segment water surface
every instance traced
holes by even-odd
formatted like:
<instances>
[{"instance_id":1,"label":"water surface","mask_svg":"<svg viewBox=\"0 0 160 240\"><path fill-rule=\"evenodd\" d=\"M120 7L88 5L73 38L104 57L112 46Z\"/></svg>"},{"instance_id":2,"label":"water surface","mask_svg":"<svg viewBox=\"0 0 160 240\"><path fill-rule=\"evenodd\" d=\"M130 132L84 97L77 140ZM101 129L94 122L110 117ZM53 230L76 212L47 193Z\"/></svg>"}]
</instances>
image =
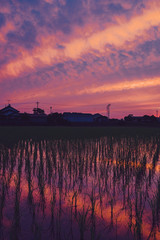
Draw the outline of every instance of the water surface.
<instances>
[{"instance_id":1,"label":"water surface","mask_svg":"<svg viewBox=\"0 0 160 240\"><path fill-rule=\"evenodd\" d=\"M92 239L96 240L115 239L160 239L160 162L159 158L160 144L160 136L157 134L149 134L145 136L142 134L106 134L106 136L100 136L75 138L69 137L50 138L46 137L36 138L28 137L20 138L8 144L1 141L0 146L0 239L46 239L65 240L69 239L74 240Z\"/></svg>"}]
</instances>

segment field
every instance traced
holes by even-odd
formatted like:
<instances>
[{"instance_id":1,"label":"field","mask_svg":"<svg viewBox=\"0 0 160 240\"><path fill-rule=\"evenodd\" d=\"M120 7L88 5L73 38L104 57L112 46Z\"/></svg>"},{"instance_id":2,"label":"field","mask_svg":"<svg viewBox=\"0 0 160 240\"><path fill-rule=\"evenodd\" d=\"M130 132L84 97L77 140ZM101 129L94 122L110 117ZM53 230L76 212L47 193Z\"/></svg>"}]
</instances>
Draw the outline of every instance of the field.
<instances>
[{"instance_id":1,"label":"field","mask_svg":"<svg viewBox=\"0 0 160 240\"><path fill-rule=\"evenodd\" d=\"M31 138L37 139L48 138L88 138L106 136L112 135L115 136L136 136L136 135L140 136L160 135L160 128L148 127L61 127L39 126L17 126L1 126L0 129L0 140L1 142L8 141L14 141L17 139L26 138L24 139Z\"/></svg>"},{"instance_id":2,"label":"field","mask_svg":"<svg viewBox=\"0 0 160 240\"><path fill-rule=\"evenodd\" d=\"M78 240L98 240L106 240L106 238L111 240L160 239L160 234L159 230L160 222L160 128L105 127L18 127L0 127L0 221L1 225L0 232L0 239L12 239L10 236L14 236L13 239L18 239L29 240L27 239Z\"/></svg>"}]
</instances>

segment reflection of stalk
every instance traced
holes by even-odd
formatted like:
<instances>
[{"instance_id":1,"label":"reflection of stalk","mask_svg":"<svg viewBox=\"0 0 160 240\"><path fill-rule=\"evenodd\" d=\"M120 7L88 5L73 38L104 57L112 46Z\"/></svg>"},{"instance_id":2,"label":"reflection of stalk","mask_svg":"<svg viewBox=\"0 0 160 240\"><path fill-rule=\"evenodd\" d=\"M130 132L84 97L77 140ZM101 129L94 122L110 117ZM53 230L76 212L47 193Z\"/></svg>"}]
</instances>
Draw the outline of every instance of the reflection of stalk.
<instances>
[{"instance_id":1,"label":"reflection of stalk","mask_svg":"<svg viewBox=\"0 0 160 240\"><path fill-rule=\"evenodd\" d=\"M84 239L84 234L86 230L86 226L88 211L89 213L89 209L88 207L86 211L85 208L85 207L83 204L83 208L82 212L78 212L76 219L78 223L80 231L80 240L84 240L85 238Z\"/></svg>"},{"instance_id":2,"label":"reflection of stalk","mask_svg":"<svg viewBox=\"0 0 160 240\"><path fill-rule=\"evenodd\" d=\"M150 233L147 239L148 240L153 237L154 237L155 240L156 238L155 239L156 235L156 205L155 198L153 201L152 199L149 203L152 210L152 224Z\"/></svg>"},{"instance_id":3,"label":"reflection of stalk","mask_svg":"<svg viewBox=\"0 0 160 240\"><path fill-rule=\"evenodd\" d=\"M129 215L129 229L131 233L132 225L133 214L132 211L132 206L131 199L128 199Z\"/></svg>"},{"instance_id":4,"label":"reflection of stalk","mask_svg":"<svg viewBox=\"0 0 160 240\"><path fill-rule=\"evenodd\" d=\"M157 146L155 153L153 157L152 164L152 176L155 172L156 165L159 159L159 146Z\"/></svg>"},{"instance_id":5,"label":"reflection of stalk","mask_svg":"<svg viewBox=\"0 0 160 240\"><path fill-rule=\"evenodd\" d=\"M151 239L152 238L156 239L156 228L160 229L159 228L159 222L160 206L159 207L160 200L160 178L158 179L157 192L153 198L149 202L152 212L152 224L150 233L147 240Z\"/></svg>"},{"instance_id":6,"label":"reflection of stalk","mask_svg":"<svg viewBox=\"0 0 160 240\"><path fill-rule=\"evenodd\" d=\"M51 198L51 204L50 202L51 206L51 218L50 227L49 227L51 230L51 236L53 240L55 236L55 225L54 221L55 215L55 211L56 197L56 188L53 188L53 194Z\"/></svg>"},{"instance_id":7,"label":"reflection of stalk","mask_svg":"<svg viewBox=\"0 0 160 240\"><path fill-rule=\"evenodd\" d=\"M71 226L70 231L71 235L71 239L73 239L73 225L72 227L73 223L73 206L75 208L75 212L74 215L76 219L77 215L77 198L78 194L77 191L75 191L72 197L71 208Z\"/></svg>"},{"instance_id":8,"label":"reflection of stalk","mask_svg":"<svg viewBox=\"0 0 160 240\"><path fill-rule=\"evenodd\" d=\"M113 219L113 199L110 200L111 212L111 227L113 227L113 222L114 224Z\"/></svg>"},{"instance_id":9,"label":"reflection of stalk","mask_svg":"<svg viewBox=\"0 0 160 240\"><path fill-rule=\"evenodd\" d=\"M62 208L62 190L63 189L59 188L59 207L57 213L57 228L56 226L57 232L57 237L55 238L60 239L61 239L61 222Z\"/></svg>"},{"instance_id":10,"label":"reflection of stalk","mask_svg":"<svg viewBox=\"0 0 160 240\"><path fill-rule=\"evenodd\" d=\"M35 171L37 159L37 144L35 141L34 146L34 150L33 163L33 172L35 175Z\"/></svg>"},{"instance_id":11,"label":"reflection of stalk","mask_svg":"<svg viewBox=\"0 0 160 240\"><path fill-rule=\"evenodd\" d=\"M50 147L48 146L49 144L46 140L46 147L45 151L46 155L46 168L48 171L48 183L50 184L51 183L51 179L53 170L52 168L52 164L49 153L50 151Z\"/></svg>"},{"instance_id":12,"label":"reflection of stalk","mask_svg":"<svg viewBox=\"0 0 160 240\"><path fill-rule=\"evenodd\" d=\"M28 186L28 200L30 205L32 205L33 197L33 193L32 195L33 191L32 182L31 167L31 164L29 154L28 152L26 158L26 162L25 166L27 178Z\"/></svg>"},{"instance_id":13,"label":"reflection of stalk","mask_svg":"<svg viewBox=\"0 0 160 240\"><path fill-rule=\"evenodd\" d=\"M15 196L14 217L13 222L11 235L11 239L19 239L18 234L19 236L20 228L20 200L21 192L20 188L21 178L21 172L22 162L20 162L19 164L18 171L19 169L19 174L17 178L16 180L15 178L16 189Z\"/></svg>"},{"instance_id":14,"label":"reflection of stalk","mask_svg":"<svg viewBox=\"0 0 160 240\"><path fill-rule=\"evenodd\" d=\"M3 218L3 210L5 203L5 197L6 193L4 179L3 180L3 181L1 185L2 189L2 191L0 191L1 192L0 197L0 239L1 239L5 238L3 236L3 228L2 224Z\"/></svg>"},{"instance_id":15,"label":"reflection of stalk","mask_svg":"<svg viewBox=\"0 0 160 240\"><path fill-rule=\"evenodd\" d=\"M159 223L160 208L160 177L158 181L158 186L156 198L156 218L158 226L158 228L160 228Z\"/></svg>"},{"instance_id":16,"label":"reflection of stalk","mask_svg":"<svg viewBox=\"0 0 160 240\"><path fill-rule=\"evenodd\" d=\"M92 185L92 191L90 195L89 196L91 204L91 217L90 215L91 219L91 240L95 240L96 228L96 224L95 213L95 209L97 198L95 195L95 189L93 187L93 182Z\"/></svg>"},{"instance_id":17,"label":"reflection of stalk","mask_svg":"<svg viewBox=\"0 0 160 240\"><path fill-rule=\"evenodd\" d=\"M11 162L10 166L11 164L10 168L8 180L8 186L10 183L10 181L12 177L14 169L16 165L16 155L19 149L16 149L14 154L12 153L11 158ZM23 149L23 145L19 146L21 147L20 152L20 159L22 159ZM14 150L13 151L14 153Z\"/></svg>"},{"instance_id":18,"label":"reflection of stalk","mask_svg":"<svg viewBox=\"0 0 160 240\"><path fill-rule=\"evenodd\" d=\"M41 199L40 201L41 201L40 203L42 207L43 214L44 214L45 206L45 186L44 175L43 170L40 166L39 168L38 181L38 183L39 191Z\"/></svg>"},{"instance_id":19,"label":"reflection of stalk","mask_svg":"<svg viewBox=\"0 0 160 240\"><path fill-rule=\"evenodd\" d=\"M102 219L103 217L103 201L102 190L101 186L100 175L98 181L99 179L99 196L100 204L101 214Z\"/></svg>"},{"instance_id":20,"label":"reflection of stalk","mask_svg":"<svg viewBox=\"0 0 160 240\"><path fill-rule=\"evenodd\" d=\"M73 207L73 205L75 209L75 213L74 213L76 218L77 214L77 198L78 194L76 190L73 195L72 200L71 211L72 213Z\"/></svg>"},{"instance_id":21,"label":"reflection of stalk","mask_svg":"<svg viewBox=\"0 0 160 240\"><path fill-rule=\"evenodd\" d=\"M136 186L135 188L135 198L136 196L135 205L135 218L136 222L134 231L135 235L135 239L140 240L143 238L142 233L142 222L143 212L145 205L146 198L148 193L147 194L147 190L144 196L144 202L142 202L142 192L137 191Z\"/></svg>"},{"instance_id":22,"label":"reflection of stalk","mask_svg":"<svg viewBox=\"0 0 160 240\"><path fill-rule=\"evenodd\" d=\"M3 163L2 167L3 169L3 176L5 176L6 172L7 165L9 157L9 153L7 149L6 150L3 155Z\"/></svg>"}]
</instances>

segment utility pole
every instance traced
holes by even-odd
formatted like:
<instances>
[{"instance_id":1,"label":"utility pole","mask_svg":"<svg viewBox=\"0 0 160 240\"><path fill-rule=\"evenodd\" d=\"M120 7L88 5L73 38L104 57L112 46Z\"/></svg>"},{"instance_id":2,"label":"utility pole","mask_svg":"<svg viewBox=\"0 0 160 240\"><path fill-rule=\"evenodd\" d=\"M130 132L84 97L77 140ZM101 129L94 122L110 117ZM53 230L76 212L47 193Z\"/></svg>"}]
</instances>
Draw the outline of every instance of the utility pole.
<instances>
[{"instance_id":1,"label":"utility pole","mask_svg":"<svg viewBox=\"0 0 160 240\"><path fill-rule=\"evenodd\" d=\"M108 104L106 108L107 112L107 116L109 120L110 117L110 108L111 104Z\"/></svg>"},{"instance_id":2,"label":"utility pole","mask_svg":"<svg viewBox=\"0 0 160 240\"><path fill-rule=\"evenodd\" d=\"M38 108L39 102L37 100L36 105L37 103L37 110Z\"/></svg>"},{"instance_id":3,"label":"utility pole","mask_svg":"<svg viewBox=\"0 0 160 240\"><path fill-rule=\"evenodd\" d=\"M158 110L156 110L156 116L158 119Z\"/></svg>"},{"instance_id":4,"label":"utility pole","mask_svg":"<svg viewBox=\"0 0 160 240\"><path fill-rule=\"evenodd\" d=\"M50 115L52 112L52 106L50 106Z\"/></svg>"}]
</instances>

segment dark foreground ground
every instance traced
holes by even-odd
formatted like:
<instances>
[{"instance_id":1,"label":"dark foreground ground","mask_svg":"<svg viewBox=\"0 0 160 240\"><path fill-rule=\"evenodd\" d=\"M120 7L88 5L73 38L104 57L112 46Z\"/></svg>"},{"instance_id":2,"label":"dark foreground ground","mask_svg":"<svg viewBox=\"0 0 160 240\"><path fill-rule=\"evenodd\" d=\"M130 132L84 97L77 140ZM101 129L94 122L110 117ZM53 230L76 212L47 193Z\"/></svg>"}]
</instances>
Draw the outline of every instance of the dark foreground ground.
<instances>
[{"instance_id":1,"label":"dark foreground ground","mask_svg":"<svg viewBox=\"0 0 160 240\"><path fill-rule=\"evenodd\" d=\"M88 137L97 136L101 136L113 134L118 134L122 135L131 134L142 134L146 135L151 134L155 134L160 133L160 128L150 127L116 127L112 126L106 127L75 127L47 126L0 126L0 136L4 137L7 135L18 137L31 136L40 136L57 137L66 137L71 136L76 137L81 136Z\"/></svg>"},{"instance_id":2,"label":"dark foreground ground","mask_svg":"<svg viewBox=\"0 0 160 240\"><path fill-rule=\"evenodd\" d=\"M159 137L160 135L160 128L153 127L67 127L41 126L0 126L0 143L9 145L23 139L41 140L45 138L50 140L55 139L83 139L98 138L106 136L112 136L117 138L122 137L128 136L129 137L134 137L139 136L145 138L151 136L155 136Z\"/></svg>"}]
</instances>

